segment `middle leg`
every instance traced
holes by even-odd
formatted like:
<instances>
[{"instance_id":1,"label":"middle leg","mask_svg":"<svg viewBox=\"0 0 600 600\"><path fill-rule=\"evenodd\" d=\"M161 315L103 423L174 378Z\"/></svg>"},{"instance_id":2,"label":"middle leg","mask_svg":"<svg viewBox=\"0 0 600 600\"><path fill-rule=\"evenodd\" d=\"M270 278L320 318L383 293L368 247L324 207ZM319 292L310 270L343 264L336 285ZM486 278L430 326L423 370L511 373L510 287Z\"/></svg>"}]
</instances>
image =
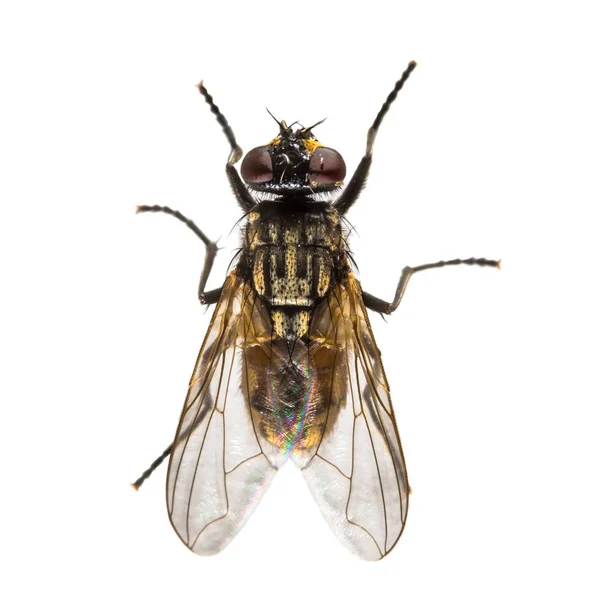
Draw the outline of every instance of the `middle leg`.
<instances>
[{"instance_id":1,"label":"middle leg","mask_svg":"<svg viewBox=\"0 0 600 600\"><path fill-rule=\"evenodd\" d=\"M387 302L363 291L362 297L366 307L376 312L384 314L391 314L398 308L410 279L413 274L421 271L455 265L474 265L500 268L501 261L485 259L486 258L472 258L468 259L456 259L426 264L415 267L404 267L396 290L395 296L392 302Z\"/></svg>"},{"instance_id":2,"label":"middle leg","mask_svg":"<svg viewBox=\"0 0 600 600\"><path fill-rule=\"evenodd\" d=\"M219 299L222 289L220 288L206 292L204 291L208 278L213 266L215 258L219 248L216 243L210 240L197 226L192 220L185 217L182 213L167 206L151 205L141 205L136 207L136 213L151 212L162 212L171 215L186 225L199 237L206 247L206 252L198 286L198 297L201 304L205 305L214 304Z\"/></svg>"}]
</instances>

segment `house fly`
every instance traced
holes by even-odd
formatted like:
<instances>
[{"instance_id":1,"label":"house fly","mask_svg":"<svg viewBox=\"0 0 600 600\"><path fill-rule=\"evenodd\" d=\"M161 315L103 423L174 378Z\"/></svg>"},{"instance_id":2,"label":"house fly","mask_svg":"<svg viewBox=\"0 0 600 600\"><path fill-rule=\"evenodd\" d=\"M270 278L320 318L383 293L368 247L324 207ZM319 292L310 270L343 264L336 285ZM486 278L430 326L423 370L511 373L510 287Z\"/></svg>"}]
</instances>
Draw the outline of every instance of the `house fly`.
<instances>
[{"instance_id":1,"label":"house fly","mask_svg":"<svg viewBox=\"0 0 600 600\"><path fill-rule=\"evenodd\" d=\"M411 276L416 272L458 264L499 267L499 261L471 257L404 268L391 303L364 292L352 269L344 217L356 201L366 181L372 161L373 145L382 120L417 64L411 61L383 104L368 132L365 153L345 187L346 165L340 153L320 142L310 128L278 121L277 137L245 154L239 173L234 165L244 156L229 124L202 82L198 88L223 130L231 148L225 170L234 195L245 216L242 243L235 265L219 289L205 290L218 247L192 221L167 206L138 206L138 212L161 212L172 215L188 226L204 242L206 252L198 288L200 303L216 306L193 372L174 442L133 485L137 489L166 457L170 456L166 490L168 513L174 529L187 547L197 554L208 555L221 551L242 528L280 467L290 458L301 470L314 497L335 535L351 551L365 560L379 560L391 551L403 531L408 509L409 483L388 384L367 311L389 315L398 308Z\"/></svg>"}]
</instances>

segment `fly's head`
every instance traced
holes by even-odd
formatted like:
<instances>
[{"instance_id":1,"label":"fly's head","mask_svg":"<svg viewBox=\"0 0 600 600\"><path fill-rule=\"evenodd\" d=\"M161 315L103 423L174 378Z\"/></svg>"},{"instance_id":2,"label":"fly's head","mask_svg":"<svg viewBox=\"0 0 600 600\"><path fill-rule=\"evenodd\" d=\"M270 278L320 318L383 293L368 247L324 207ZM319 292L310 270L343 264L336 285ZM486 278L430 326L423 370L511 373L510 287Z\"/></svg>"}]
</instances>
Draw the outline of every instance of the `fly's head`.
<instances>
[{"instance_id":1,"label":"fly's head","mask_svg":"<svg viewBox=\"0 0 600 600\"><path fill-rule=\"evenodd\" d=\"M346 173L346 167L343 158L336 150L323 146L312 133L312 129L322 121L308 128L288 126L285 121L278 122L280 127L279 135L268 144L253 149L246 154L241 165L241 176L250 189L285 196L309 195L333 191L341 186Z\"/></svg>"}]
</instances>

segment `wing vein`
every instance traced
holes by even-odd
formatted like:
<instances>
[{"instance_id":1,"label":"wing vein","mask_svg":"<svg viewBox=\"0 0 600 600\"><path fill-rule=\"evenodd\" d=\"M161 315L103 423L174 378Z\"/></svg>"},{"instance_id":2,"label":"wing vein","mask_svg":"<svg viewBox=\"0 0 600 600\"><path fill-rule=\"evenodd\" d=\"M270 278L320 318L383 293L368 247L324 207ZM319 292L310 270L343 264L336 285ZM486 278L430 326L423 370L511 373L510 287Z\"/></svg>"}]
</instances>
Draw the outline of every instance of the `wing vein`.
<instances>
[{"instance_id":1,"label":"wing vein","mask_svg":"<svg viewBox=\"0 0 600 600\"><path fill-rule=\"evenodd\" d=\"M399 498L402 499L402 489L400 484L400 480L394 454L388 433L385 427L379 411L381 406L395 424L394 415L390 415L380 401L373 403L380 425L380 430L383 435L387 449L392 459L392 463L394 467L394 473L398 490ZM367 361L365 356L367 352L365 348L363 348L362 343L357 335L357 340L361 356L361 360L364 364L364 369L371 384L371 388L375 387L374 381L370 369L367 368ZM402 501L400 501L401 518L404 523L405 516ZM397 438L400 453L400 440ZM386 532L387 530L387 516L386 518Z\"/></svg>"},{"instance_id":2,"label":"wing vein","mask_svg":"<svg viewBox=\"0 0 600 600\"><path fill-rule=\"evenodd\" d=\"M180 444L182 437L185 436L185 441L179 457L174 477L174 481L171 498L171 507L170 514L173 514L175 502L175 494L179 477L182 459L185 454L189 441L194 430L201 423L197 423L206 395L205 393L189 428L183 434L178 430L175 438L177 443L172 450L175 451L176 447ZM208 367L205 372L211 373L214 361L217 354L217 349L221 347L222 341L228 324L227 319L222 316L220 325L218 337L213 343L213 348ZM187 402L180 419L180 428L183 423L187 412L196 401L203 390L209 383L212 377L205 377L197 393L191 402ZM194 371L194 376L201 367L204 359L204 348L201 348ZM227 307L223 312L224 315L230 313L231 303L231 298L227 297ZM219 304L215 310L211 326L220 307ZM190 387L194 384L195 377L192 377L192 381ZM170 464L169 471L173 468ZM224 290L222 297L226 294Z\"/></svg>"},{"instance_id":3,"label":"wing vein","mask_svg":"<svg viewBox=\"0 0 600 600\"><path fill-rule=\"evenodd\" d=\"M329 421L331 406L333 392L335 371L335 367L337 360L337 352L334 356L333 366L331 370L332 374L330 381L330 391L327 400L327 410L324 428L315 452L315 456L317 455L322 444ZM337 346L339 327L336 321L333 319L329 297L326 298L331 318L331 322L335 324L335 346ZM307 467L312 461L312 458L306 465Z\"/></svg>"},{"instance_id":4,"label":"wing vein","mask_svg":"<svg viewBox=\"0 0 600 600\"><path fill-rule=\"evenodd\" d=\"M385 541L387 545L387 510L382 478L377 454L373 440L373 438L367 417L366 418L367 412L365 411L364 402L369 400L364 398L363 394L360 388L360 382L358 366L360 361L362 367L364 367L360 358L359 353L357 353L355 347L355 367L357 387L359 388L359 399L362 413L364 413L364 420L367 430L375 462L383 506L385 527ZM355 329L353 339L355 346L358 342L358 337Z\"/></svg>"},{"instance_id":5,"label":"wing vein","mask_svg":"<svg viewBox=\"0 0 600 600\"><path fill-rule=\"evenodd\" d=\"M350 481L351 481L351 477L342 472L340 468L332 462L321 455L317 453L316 452L314 456L319 458L337 470L342 476Z\"/></svg>"},{"instance_id":6,"label":"wing vein","mask_svg":"<svg viewBox=\"0 0 600 600\"><path fill-rule=\"evenodd\" d=\"M265 454L261 451L256 454L245 459L241 461L234 467L228 471L225 471L225 475L229 475L235 471L241 466L247 462L262 455L266 458Z\"/></svg>"}]
</instances>

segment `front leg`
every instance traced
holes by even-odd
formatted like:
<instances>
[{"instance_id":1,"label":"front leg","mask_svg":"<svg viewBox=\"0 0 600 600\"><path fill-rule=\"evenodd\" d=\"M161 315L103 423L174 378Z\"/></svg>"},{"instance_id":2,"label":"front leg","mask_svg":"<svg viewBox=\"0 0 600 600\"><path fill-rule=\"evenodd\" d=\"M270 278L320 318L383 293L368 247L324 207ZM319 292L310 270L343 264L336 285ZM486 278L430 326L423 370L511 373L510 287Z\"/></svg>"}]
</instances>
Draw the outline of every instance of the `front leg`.
<instances>
[{"instance_id":1,"label":"front leg","mask_svg":"<svg viewBox=\"0 0 600 600\"><path fill-rule=\"evenodd\" d=\"M334 202L334 206L342 216L345 214L359 197L360 193L365 185L369 172L372 160L372 154L374 142L379 128L384 117L408 78L417 65L415 61L411 61L398 81L382 106L371 127L368 132L367 139L366 151L351 179L338 200Z\"/></svg>"},{"instance_id":2,"label":"front leg","mask_svg":"<svg viewBox=\"0 0 600 600\"><path fill-rule=\"evenodd\" d=\"M483 258L472 258L468 259L456 259L448 261L441 261L413 267L404 267L396 290L395 296L392 302L385 301L363 291L363 300L366 307L376 312L384 314L391 314L398 308L410 279L413 274L420 271L454 265L476 265L484 267L486 266L500 268L502 261L491 260Z\"/></svg>"},{"instance_id":3,"label":"front leg","mask_svg":"<svg viewBox=\"0 0 600 600\"><path fill-rule=\"evenodd\" d=\"M234 166L235 163L239 161L243 154L243 151L237 143L232 129L228 122L215 103L202 82L198 86L199 91L209 106L211 111L215 116L223 131L230 145L230 152L226 166L226 172L230 185L239 204L244 212L250 212L257 202L252 196L243 182Z\"/></svg>"}]
</instances>

